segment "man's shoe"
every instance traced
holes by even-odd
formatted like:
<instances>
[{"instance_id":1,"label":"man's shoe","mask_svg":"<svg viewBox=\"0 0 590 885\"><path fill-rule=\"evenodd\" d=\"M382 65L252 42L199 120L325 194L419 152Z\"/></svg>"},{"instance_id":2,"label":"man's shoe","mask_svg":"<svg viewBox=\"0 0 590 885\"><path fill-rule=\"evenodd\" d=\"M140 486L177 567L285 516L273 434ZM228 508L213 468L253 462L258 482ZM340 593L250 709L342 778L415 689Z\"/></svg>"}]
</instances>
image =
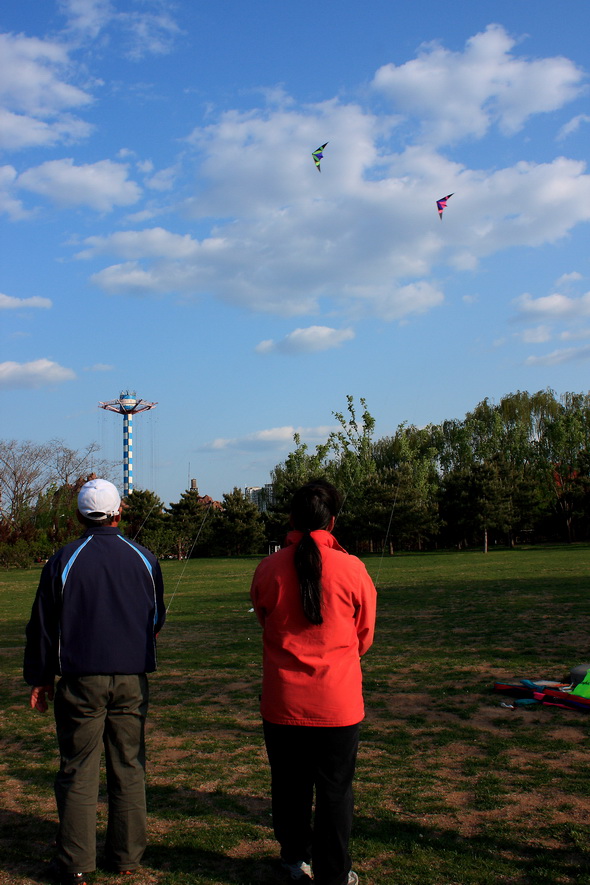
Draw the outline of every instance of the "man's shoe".
<instances>
[{"instance_id":1,"label":"man's shoe","mask_svg":"<svg viewBox=\"0 0 590 885\"><path fill-rule=\"evenodd\" d=\"M88 885L87 880L89 873L81 872L67 872L55 858L50 864L48 870L48 875L59 883L59 885Z\"/></svg>"},{"instance_id":2,"label":"man's shoe","mask_svg":"<svg viewBox=\"0 0 590 885\"><path fill-rule=\"evenodd\" d=\"M86 874L82 872L60 872L60 885L87 885Z\"/></svg>"},{"instance_id":3,"label":"man's shoe","mask_svg":"<svg viewBox=\"0 0 590 885\"><path fill-rule=\"evenodd\" d=\"M359 881L359 878L357 873L351 870L350 869L348 876L348 878L347 885L358 885Z\"/></svg>"},{"instance_id":4,"label":"man's shoe","mask_svg":"<svg viewBox=\"0 0 590 885\"><path fill-rule=\"evenodd\" d=\"M288 871L292 880L311 880L311 868L310 864L304 861L299 861L293 864L282 861L282 868Z\"/></svg>"}]
</instances>

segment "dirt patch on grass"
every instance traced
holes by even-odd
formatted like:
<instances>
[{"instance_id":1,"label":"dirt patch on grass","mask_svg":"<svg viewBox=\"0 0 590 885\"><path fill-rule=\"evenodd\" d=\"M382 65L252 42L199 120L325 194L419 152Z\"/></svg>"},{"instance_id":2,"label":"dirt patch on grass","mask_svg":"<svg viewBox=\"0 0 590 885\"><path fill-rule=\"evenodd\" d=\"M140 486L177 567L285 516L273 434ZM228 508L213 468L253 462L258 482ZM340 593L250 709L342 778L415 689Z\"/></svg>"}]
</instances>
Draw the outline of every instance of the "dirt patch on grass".
<instances>
[{"instance_id":1,"label":"dirt patch on grass","mask_svg":"<svg viewBox=\"0 0 590 885\"><path fill-rule=\"evenodd\" d=\"M392 690L372 692L367 719L368 739L361 737L360 764L363 778L356 789L362 807L374 805L373 793L381 786L382 796L380 804L395 820L465 839L482 839L487 832L515 832L531 846L541 841L548 849L563 846L563 834L572 823L587 821L590 787L585 792L583 784L588 764L589 723L580 714L558 711L541 707L510 710L501 707L502 696L489 692L481 692L481 682L489 679L492 666L485 662L473 669L462 695L442 680L439 688L424 692L416 667L402 682L399 672L388 677ZM559 788L558 784L571 782L581 770L579 792ZM379 779L379 772L388 770L388 777ZM541 821L544 833L535 835ZM503 849L511 852L507 841Z\"/></svg>"}]
</instances>

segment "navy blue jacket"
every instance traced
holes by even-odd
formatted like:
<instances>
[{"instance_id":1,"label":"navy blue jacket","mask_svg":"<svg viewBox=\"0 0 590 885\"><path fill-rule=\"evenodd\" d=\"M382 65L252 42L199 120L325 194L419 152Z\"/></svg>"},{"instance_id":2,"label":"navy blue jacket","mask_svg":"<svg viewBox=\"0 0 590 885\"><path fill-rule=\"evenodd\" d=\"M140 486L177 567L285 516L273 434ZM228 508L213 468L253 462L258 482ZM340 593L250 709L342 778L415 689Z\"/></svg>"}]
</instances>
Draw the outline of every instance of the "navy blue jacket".
<instances>
[{"instance_id":1,"label":"navy blue jacket","mask_svg":"<svg viewBox=\"0 0 590 885\"><path fill-rule=\"evenodd\" d=\"M135 674L156 670L156 635L164 624L163 582L159 561L149 550L123 536L116 527L87 528L81 538L61 548L44 566L26 633L27 639L24 661L24 678L29 685L52 685L55 674Z\"/></svg>"}]
</instances>

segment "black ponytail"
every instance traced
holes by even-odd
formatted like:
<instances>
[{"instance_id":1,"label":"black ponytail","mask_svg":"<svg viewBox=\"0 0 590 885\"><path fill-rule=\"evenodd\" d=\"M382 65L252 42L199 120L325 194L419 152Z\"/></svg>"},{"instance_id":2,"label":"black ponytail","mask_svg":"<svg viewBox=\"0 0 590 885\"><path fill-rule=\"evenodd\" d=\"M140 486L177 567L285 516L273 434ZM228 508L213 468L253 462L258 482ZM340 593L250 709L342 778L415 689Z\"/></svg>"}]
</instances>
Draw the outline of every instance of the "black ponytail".
<instances>
[{"instance_id":1,"label":"black ponytail","mask_svg":"<svg viewBox=\"0 0 590 885\"><path fill-rule=\"evenodd\" d=\"M311 623L317 625L323 623L322 608L322 588L321 584L322 566L321 554L314 540L311 536L311 532L320 529L326 529L332 518L338 514L341 506L341 496L335 487L323 480L315 480L308 483L297 491L293 498L291 508L291 520L293 528L303 532L303 536L295 552L294 563L299 581L301 601L305 615Z\"/></svg>"}]
</instances>

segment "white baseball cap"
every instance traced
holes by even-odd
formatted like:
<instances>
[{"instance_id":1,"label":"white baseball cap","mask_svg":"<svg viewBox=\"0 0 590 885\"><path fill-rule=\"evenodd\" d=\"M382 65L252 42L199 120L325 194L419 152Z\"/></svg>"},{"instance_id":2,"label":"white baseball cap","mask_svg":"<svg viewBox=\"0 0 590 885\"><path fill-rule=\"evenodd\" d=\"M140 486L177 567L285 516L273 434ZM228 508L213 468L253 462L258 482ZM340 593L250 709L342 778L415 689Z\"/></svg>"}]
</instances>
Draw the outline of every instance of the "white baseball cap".
<instances>
[{"instance_id":1,"label":"white baseball cap","mask_svg":"<svg viewBox=\"0 0 590 885\"><path fill-rule=\"evenodd\" d=\"M79 513L87 519L100 521L108 517L113 517L118 514L121 502L120 496L115 486L109 481L102 479L94 479L85 483L79 492L77 501Z\"/></svg>"}]
</instances>

